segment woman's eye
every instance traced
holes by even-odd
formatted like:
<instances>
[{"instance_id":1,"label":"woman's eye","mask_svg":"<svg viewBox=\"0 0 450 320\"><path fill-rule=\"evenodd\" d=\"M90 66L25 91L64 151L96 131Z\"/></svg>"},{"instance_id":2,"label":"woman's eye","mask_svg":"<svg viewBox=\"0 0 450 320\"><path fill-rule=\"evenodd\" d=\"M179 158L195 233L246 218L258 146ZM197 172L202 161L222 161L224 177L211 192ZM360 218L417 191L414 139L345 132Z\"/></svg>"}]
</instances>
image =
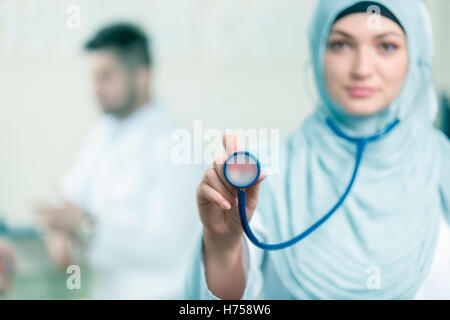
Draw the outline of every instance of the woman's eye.
<instances>
[{"instance_id":1,"label":"woman's eye","mask_svg":"<svg viewBox=\"0 0 450 320\"><path fill-rule=\"evenodd\" d=\"M333 50L334 51L338 51L346 48L350 46L347 42L343 41L330 41L328 45L329 49Z\"/></svg>"},{"instance_id":2,"label":"woman's eye","mask_svg":"<svg viewBox=\"0 0 450 320\"><path fill-rule=\"evenodd\" d=\"M391 52L395 51L398 47L397 45L390 43L382 43L380 46L381 50L385 52Z\"/></svg>"}]
</instances>

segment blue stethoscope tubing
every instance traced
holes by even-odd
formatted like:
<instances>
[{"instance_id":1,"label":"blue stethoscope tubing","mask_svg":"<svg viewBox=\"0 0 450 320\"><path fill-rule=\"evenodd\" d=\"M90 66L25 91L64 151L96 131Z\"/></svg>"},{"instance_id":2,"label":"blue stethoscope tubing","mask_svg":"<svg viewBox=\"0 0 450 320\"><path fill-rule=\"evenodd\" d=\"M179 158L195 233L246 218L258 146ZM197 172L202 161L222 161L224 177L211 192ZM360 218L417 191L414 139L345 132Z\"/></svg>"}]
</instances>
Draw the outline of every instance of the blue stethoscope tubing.
<instances>
[{"instance_id":1,"label":"blue stethoscope tubing","mask_svg":"<svg viewBox=\"0 0 450 320\"><path fill-rule=\"evenodd\" d=\"M349 184L335 205L321 218L300 234L289 240L275 244L264 243L258 240L258 239L250 228L246 213L246 188L254 184L258 180L260 169L260 164L256 157L246 151L242 152L236 152L227 159L229 159L239 153L244 153L255 159L258 167L258 175L252 183L244 187L238 187L238 205L240 218L244 233L253 244L258 247L265 250L280 250L293 245L306 237L318 228L333 215L342 204L350 192L355 181L364 152L367 143L377 141L389 133L400 122L397 118L391 123L381 132L369 137L352 137L347 135L340 130L330 118L326 118L326 123L336 135L346 140L355 144L357 148L356 150L355 163L352 175ZM225 161L224 169L224 173L227 180L229 183L226 173L226 163Z\"/></svg>"}]
</instances>

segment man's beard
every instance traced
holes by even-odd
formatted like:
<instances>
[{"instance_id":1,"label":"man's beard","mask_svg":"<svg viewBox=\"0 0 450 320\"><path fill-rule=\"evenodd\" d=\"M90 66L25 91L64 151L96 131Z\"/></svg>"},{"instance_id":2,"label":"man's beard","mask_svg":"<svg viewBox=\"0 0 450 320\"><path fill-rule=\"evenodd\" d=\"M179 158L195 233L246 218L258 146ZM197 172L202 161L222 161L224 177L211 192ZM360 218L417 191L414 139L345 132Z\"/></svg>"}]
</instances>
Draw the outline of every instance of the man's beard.
<instances>
[{"instance_id":1,"label":"man's beard","mask_svg":"<svg viewBox=\"0 0 450 320\"><path fill-rule=\"evenodd\" d=\"M137 106L138 96L136 92L130 91L125 100L119 104L112 107L111 106L105 107L107 106L102 106L102 109L104 113L109 114L117 118L124 118L126 117L134 111Z\"/></svg>"}]
</instances>

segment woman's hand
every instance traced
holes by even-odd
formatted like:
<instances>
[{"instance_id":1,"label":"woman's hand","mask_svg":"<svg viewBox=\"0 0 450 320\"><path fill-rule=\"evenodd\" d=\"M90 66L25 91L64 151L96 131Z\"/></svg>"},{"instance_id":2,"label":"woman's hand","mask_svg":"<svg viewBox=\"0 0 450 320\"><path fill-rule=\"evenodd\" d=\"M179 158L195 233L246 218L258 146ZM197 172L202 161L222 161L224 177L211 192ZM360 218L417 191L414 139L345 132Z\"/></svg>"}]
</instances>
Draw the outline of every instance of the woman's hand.
<instances>
[{"instance_id":1,"label":"woman's hand","mask_svg":"<svg viewBox=\"0 0 450 320\"><path fill-rule=\"evenodd\" d=\"M213 168L209 168L206 172L200 184L197 189L197 201L200 217L203 224L204 240L213 241L215 248L223 252L236 247L241 241L243 232L239 215L237 195L237 189L230 185L226 180L223 173L223 169L226 158L233 153L240 150L236 135L226 134L223 137L223 144L227 157L222 156L215 159ZM257 204L260 182L265 178L266 174L263 171L255 184L246 190L247 197L246 206L247 217L249 221L253 214Z\"/></svg>"},{"instance_id":2,"label":"woman's hand","mask_svg":"<svg viewBox=\"0 0 450 320\"><path fill-rule=\"evenodd\" d=\"M227 157L220 157L215 160L213 168L207 170L197 190L197 203L200 217L203 224L203 252L206 277L209 289L218 297L222 299L240 299L245 288L245 278L242 260L241 248L243 233L239 215L237 195L237 189L231 186L226 180L223 173L223 168ZM266 174L262 172L257 182L251 187L246 189L247 198L246 203L247 219L251 219L257 204L260 182L265 178ZM223 135L223 143L227 156L240 150L236 135Z\"/></svg>"}]
</instances>

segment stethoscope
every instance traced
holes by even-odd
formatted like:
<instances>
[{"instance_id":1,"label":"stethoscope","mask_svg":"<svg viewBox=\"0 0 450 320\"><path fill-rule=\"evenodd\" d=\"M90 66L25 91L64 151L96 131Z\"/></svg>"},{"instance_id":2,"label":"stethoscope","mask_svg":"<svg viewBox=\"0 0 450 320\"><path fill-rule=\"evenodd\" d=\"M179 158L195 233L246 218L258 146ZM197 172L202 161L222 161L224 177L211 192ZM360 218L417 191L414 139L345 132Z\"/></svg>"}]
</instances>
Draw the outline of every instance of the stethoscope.
<instances>
[{"instance_id":1,"label":"stethoscope","mask_svg":"<svg viewBox=\"0 0 450 320\"><path fill-rule=\"evenodd\" d=\"M389 124L384 130L372 136L364 137L352 137L347 135L339 129L331 119L327 117L326 123L336 135L352 143L356 144L356 152L354 169L349 183L340 198L330 211L304 231L291 239L277 244L271 244L260 242L251 229L246 214L246 189L257 183L261 171L261 167L258 159L252 154L247 151L240 151L232 153L225 161L223 169L225 178L229 184L238 189L238 204L240 219L244 232L250 241L256 246L262 249L269 250L279 250L293 245L306 237L318 228L334 214L337 210L341 206L351 190L357 175L358 171L366 145L371 142L377 141L389 133L399 122L398 118Z\"/></svg>"}]
</instances>

